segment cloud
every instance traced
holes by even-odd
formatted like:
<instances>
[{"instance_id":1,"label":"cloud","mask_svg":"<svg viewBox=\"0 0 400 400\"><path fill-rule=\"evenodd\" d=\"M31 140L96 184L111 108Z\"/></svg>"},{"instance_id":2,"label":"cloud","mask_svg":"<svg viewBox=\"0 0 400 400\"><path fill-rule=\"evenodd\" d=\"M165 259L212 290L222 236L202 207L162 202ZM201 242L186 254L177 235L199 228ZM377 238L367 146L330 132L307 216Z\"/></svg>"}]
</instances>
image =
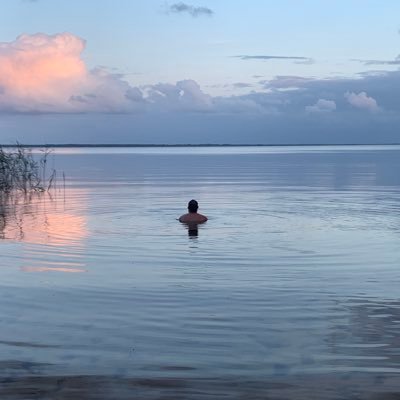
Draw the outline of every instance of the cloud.
<instances>
[{"instance_id":1,"label":"cloud","mask_svg":"<svg viewBox=\"0 0 400 400\"><path fill-rule=\"evenodd\" d=\"M86 45L84 40L70 33L64 33L53 35L39 33L32 35L21 35L14 42L0 43L0 112L5 113L123 113L152 112L236 113L240 112L247 113L264 112L264 107L252 99L232 96L231 98L213 97L204 92L196 81L188 79L173 83L160 83L139 88L126 82L123 75L114 73L103 67L97 67L89 71L81 57ZM238 87L248 87L243 83L237 83Z\"/></svg>"},{"instance_id":2,"label":"cloud","mask_svg":"<svg viewBox=\"0 0 400 400\"><path fill-rule=\"evenodd\" d=\"M336 105L335 101L323 99L319 99L314 105L308 106L305 107L306 111L312 113L331 112L336 110Z\"/></svg>"},{"instance_id":3,"label":"cloud","mask_svg":"<svg viewBox=\"0 0 400 400\"><path fill-rule=\"evenodd\" d=\"M265 93L259 92L258 96L281 101L280 111L287 114L304 112L305 107L315 104L320 99L328 99L334 101L336 105L337 116L347 117L362 107L371 111L381 111L378 113L374 113L376 118L391 118L391 115L400 114L400 92L394 88L400 87L400 71L382 71L378 72L358 74L358 76L346 78L342 77L319 78L295 76L279 76L274 79L260 82ZM364 97L358 95L363 92L369 94ZM361 105L355 107L356 103ZM349 97L351 93L355 94Z\"/></svg>"},{"instance_id":4,"label":"cloud","mask_svg":"<svg viewBox=\"0 0 400 400\"><path fill-rule=\"evenodd\" d=\"M345 97L350 104L354 107L360 109L364 109L373 112L379 111L380 108L379 108L377 103L375 99L371 97L368 96L366 92L361 92L357 94L353 92L346 92Z\"/></svg>"},{"instance_id":5,"label":"cloud","mask_svg":"<svg viewBox=\"0 0 400 400\"><path fill-rule=\"evenodd\" d=\"M393 60L371 60L353 59L352 61L360 62L361 63L367 66L374 65L400 65L400 55Z\"/></svg>"},{"instance_id":6,"label":"cloud","mask_svg":"<svg viewBox=\"0 0 400 400\"><path fill-rule=\"evenodd\" d=\"M112 74L103 68L99 68L89 71L81 58L86 42L82 39L69 33L49 35L39 33L32 35L21 35L15 41L7 43L0 43L0 111L27 112L121 112L133 111L138 102L132 102L127 94L131 88L128 83L124 81L120 75Z\"/></svg>"},{"instance_id":7,"label":"cloud","mask_svg":"<svg viewBox=\"0 0 400 400\"><path fill-rule=\"evenodd\" d=\"M253 86L252 84L244 82L237 82L232 84L232 86L235 88L241 89L244 88L249 88Z\"/></svg>"},{"instance_id":8,"label":"cloud","mask_svg":"<svg viewBox=\"0 0 400 400\"><path fill-rule=\"evenodd\" d=\"M146 87L146 101L155 108L165 111L172 111L181 110L203 112L213 112L213 102L212 97L203 92L197 82L190 80L182 80L175 84L161 83L154 85L150 85Z\"/></svg>"},{"instance_id":9,"label":"cloud","mask_svg":"<svg viewBox=\"0 0 400 400\"><path fill-rule=\"evenodd\" d=\"M235 114L239 113L244 114L263 114L272 112L271 107L265 107L254 99L242 96L218 97L213 97L203 92L198 83L193 80L183 80L173 84L161 83L147 86L145 96L148 103L148 111L174 112L179 111L196 113L215 114Z\"/></svg>"},{"instance_id":10,"label":"cloud","mask_svg":"<svg viewBox=\"0 0 400 400\"><path fill-rule=\"evenodd\" d=\"M275 60L289 60L294 61L297 63L306 64L310 64L315 63L313 59L308 57L292 56L285 56L265 55L237 55L232 57L237 58L238 58L242 60L262 60L266 61Z\"/></svg>"},{"instance_id":11,"label":"cloud","mask_svg":"<svg viewBox=\"0 0 400 400\"><path fill-rule=\"evenodd\" d=\"M297 76L277 76L270 80L266 80L260 81L260 84L264 85L265 88L272 89L277 89L300 88L305 86L309 83L315 79L313 78L309 78Z\"/></svg>"},{"instance_id":12,"label":"cloud","mask_svg":"<svg viewBox=\"0 0 400 400\"><path fill-rule=\"evenodd\" d=\"M261 88L248 93L234 96L211 96L195 81L190 79L182 80L175 83L160 83L137 87L126 81L124 75L118 74L103 67L88 69L81 57L86 45L84 40L69 33L53 35L38 34L32 35L22 35L12 42L0 43L0 113L115 113L140 114L150 113L215 114L304 115L308 112L319 113L334 111L337 117L357 113L355 108L382 112L370 117L382 118L392 113L400 113L400 92L393 89L400 86L400 71L391 71L360 75L355 78L339 78L335 77L323 79L290 75L277 76L273 79L260 81ZM251 83L237 82L230 84L230 88L241 89L248 88Z\"/></svg>"},{"instance_id":13,"label":"cloud","mask_svg":"<svg viewBox=\"0 0 400 400\"><path fill-rule=\"evenodd\" d=\"M233 89L241 89L250 88L254 86L252 83L242 82L234 82L236 83L231 83L207 85L207 87L214 88Z\"/></svg>"},{"instance_id":14,"label":"cloud","mask_svg":"<svg viewBox=\"0 0 400 400\"><path fill-rule=\"evenodd\" d=\"M184 3L185 2L177 2L179 3L175 3L168 7L168 11L175 13L187 13L191 15L192 17L207 16L211 16L215 13L210 8L202 6L198 7Z\"/></svg>"}]
</instances>

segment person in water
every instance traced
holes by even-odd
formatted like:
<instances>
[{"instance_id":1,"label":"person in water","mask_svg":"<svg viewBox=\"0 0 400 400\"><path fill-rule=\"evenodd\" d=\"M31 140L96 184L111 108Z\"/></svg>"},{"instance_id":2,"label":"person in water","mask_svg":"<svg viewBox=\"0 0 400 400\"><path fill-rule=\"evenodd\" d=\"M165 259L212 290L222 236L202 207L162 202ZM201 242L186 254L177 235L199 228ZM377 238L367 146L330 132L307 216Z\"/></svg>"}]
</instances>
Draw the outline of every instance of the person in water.
<instances>
[{"instance_id":1,"label":"person in water","mask_svg":"<svg viewBox=\"0 0 400 400\"><path fill-rule=\"evenodd\" d=\"M207 217L197 212L198 208L198 202L195 200L190 200L188 204L188 213L183 215L179 217L179 221L182 223L191 224L191 223L198 224L206 222L208 219Z\"/></svg>"}]
</instances>

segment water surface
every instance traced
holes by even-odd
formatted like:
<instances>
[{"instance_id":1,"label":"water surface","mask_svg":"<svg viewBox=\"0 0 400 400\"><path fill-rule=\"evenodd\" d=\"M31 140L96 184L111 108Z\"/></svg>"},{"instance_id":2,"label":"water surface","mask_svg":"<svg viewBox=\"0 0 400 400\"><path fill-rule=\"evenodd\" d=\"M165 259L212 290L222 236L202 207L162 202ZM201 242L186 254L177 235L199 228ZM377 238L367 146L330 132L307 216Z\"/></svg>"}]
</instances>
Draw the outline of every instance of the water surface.
<instances>
[{"instance_id":1,"label":"water surface","mask_svg":"<svg viewBox=\"0 0 400 400\"><path fill-rule=\"evenodd\" d=\"M334 146L328 147L136 148L57 148L50 162L66 175L65 187L59 173L58 189L41 196L3 198L0 208L1 283L0 300L0 395L5 398L94 398L143 399L252 398L306 399L395 398L400 392L400 212L400 146ZM209 219L193 237L176 219L194 197Z\"/></svg>"}]
</instances>

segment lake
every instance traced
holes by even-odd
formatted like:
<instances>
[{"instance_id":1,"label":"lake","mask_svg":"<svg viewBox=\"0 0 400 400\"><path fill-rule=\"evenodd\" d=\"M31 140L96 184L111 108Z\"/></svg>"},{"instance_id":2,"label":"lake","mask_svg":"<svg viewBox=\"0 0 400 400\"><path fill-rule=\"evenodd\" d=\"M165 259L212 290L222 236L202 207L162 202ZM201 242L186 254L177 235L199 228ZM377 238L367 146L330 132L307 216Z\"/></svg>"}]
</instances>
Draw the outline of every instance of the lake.
<instances>
[{"instance_id":1,"label":"lake","mask_svg":"<svg viewBox=\"0 0 400 400\"><path fill-rule=\"evenodd\" d=\"M56 187L46 194L4 199L0 207L1 290L0 295L0 397L6 399L270 399L397 399L400 395L400 146L307 146L299 147L56 148L48 161L58 172ZM192 198L199 200L200 211L210 219L194 234L176 220Z\"/></svg>"}]
</instances>

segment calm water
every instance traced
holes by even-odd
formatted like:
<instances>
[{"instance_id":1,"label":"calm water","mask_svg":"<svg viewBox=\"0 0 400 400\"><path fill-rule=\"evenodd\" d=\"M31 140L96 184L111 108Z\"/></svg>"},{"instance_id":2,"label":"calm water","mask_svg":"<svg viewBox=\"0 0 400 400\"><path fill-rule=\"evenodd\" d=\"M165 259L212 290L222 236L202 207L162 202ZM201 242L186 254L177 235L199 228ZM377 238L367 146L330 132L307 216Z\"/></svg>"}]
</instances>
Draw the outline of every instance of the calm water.
<instances>
[{"instance_id":1,"label":"calm water","mask_svg":"<svg viewBox=\"0 0 400 400\"><path fill-rule=\"evenodd\" d=\"M59 177L58 188L47 195L5 199L0 206L0 321L0 398L21 399L107 398L112 399L313 399L398 399L400 387L400 147L346 147L57 149L49 161L66 174L65 186ZM198 236L189 236L186 228L175 220L193 197L210 220L199 228Z\"/></svg>"}]
</instances>

